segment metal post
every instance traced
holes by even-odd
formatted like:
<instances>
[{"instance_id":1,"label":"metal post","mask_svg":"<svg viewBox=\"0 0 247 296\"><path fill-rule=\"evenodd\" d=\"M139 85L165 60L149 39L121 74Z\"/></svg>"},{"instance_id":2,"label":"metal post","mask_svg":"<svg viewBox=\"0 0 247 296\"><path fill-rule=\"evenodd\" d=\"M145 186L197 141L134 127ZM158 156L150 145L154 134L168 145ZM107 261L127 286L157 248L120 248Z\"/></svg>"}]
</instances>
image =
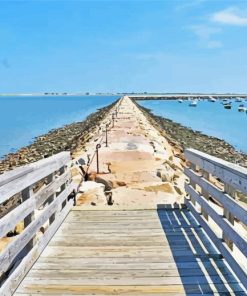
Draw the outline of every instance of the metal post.
<instances>
[{"instance_id":1,"label":"metal post","mask_svg":"<svg viewBox=\"0 0 247 296\"><path fill-rule=\"evenodd\" d=\"M108 133L107 135L108 129L108 124L106 124L105 129L105 138L106 136L105 141L105 147L108 147Z\"/></svg>"},{"instance_id":2,"label":"metal post","mask_svg":"<svg viewBox=\"0 0 247 296\"><path fill-rule=\"evenodd\" d=\"M113 126L112 126L114 129L114 119L115 121L114 112L112 115Z\"/></svg>"},{"instance_id":3,"label":"metal post","mask_svg":"<svg viewBox=\"0 0 247 296\"><path fill-rule=\"evenodd\" d=\"M96 146L96 155L97 169L97 174L99 174L99 158L98 149L102 147L100 146L102 145L98 144Z\"/></svg>"}]
</instances>

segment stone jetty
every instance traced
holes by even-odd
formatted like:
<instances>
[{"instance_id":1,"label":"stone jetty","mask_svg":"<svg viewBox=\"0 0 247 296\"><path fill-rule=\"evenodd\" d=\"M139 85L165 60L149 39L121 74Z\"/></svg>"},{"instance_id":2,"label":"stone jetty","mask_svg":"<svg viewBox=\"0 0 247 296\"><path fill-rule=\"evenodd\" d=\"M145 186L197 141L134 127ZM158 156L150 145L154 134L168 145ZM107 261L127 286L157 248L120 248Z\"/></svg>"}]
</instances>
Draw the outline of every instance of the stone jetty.
<instances>
[{"instance_id":1,"label":"stone jetty","mask_svg":"<svg viewBox=\"0 0 247 296\"><path fill-rule=\"evenodd\" d=\"M87 183L87 188L81 187L78 199L78 204L101 207L107 205L107 201L102 188L99 183L103 184L112 189L113 207L152 207L157 205L157 203L173 204L180 203L183 199L183 186L185 178L183 174L183 169L184 161L180 158L176 156L176 152L163 135L155 128L131 99L125 96L121 101L121 110L116 114L109 113L100 125L101 132L105 130L107 125L107 146L104 132L100 144L101 146L98 151L98 163L99 171L97 174L97 164L95 152L95 148L100 139L96 139L85 146L87 151L84 155L84 163L91 159L90 166L84 165L83 170L88 172L87 180L91 180L91 186ZM84 152L79 151L73 156L78 157ZM113 123L112 116L114 116L114 125ZM76 176L76 168L74 173Z\"/></svg>"}]
</instances>

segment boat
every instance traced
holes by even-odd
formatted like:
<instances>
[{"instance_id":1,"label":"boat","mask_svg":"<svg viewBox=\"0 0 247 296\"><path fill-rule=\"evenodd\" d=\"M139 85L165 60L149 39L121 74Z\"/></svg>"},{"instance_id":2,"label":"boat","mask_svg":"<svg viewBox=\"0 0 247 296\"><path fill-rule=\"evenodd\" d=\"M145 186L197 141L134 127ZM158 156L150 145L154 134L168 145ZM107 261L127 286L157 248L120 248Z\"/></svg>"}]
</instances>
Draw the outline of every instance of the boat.
<instances>
[{"instance_id":1,"label":"boat","mask_svg":"<svg viewBox=\"0 0 247 296\"><path fill-rule=\"evenodd\" d=\"M244 112L247 111L247 109L244 104L240 104L238 108L239 113L240 112Z\"/></svg>"},{"instance_id":2,"label":"boat","mask_svg":"<svg viewBox=\"0 0 247 296\"><path fill-rule=\"evenodd\" d=\"M216 102L216 99L211 96L209 98L210 103L211 102Z\"/></svg>"},{"instance_id":3,"label":"boat","mask_svg":"<svg viewBox=\"0 0 247 296\"><path fill-rule=\"evenodd\" d=\"M236 100L234 101L238 102L242 102L242 98L236 98Z\"/></svg>"},{"instance_id":4,"label":"boat","mask_svg":"<svg viewBox=\"0 0 247 296\"><path fill-rule=\"evenodd\" d=\"M179 99L178 102L181 103L184 101L181 99Z\"/></svg>"},{"instance_id":5,"label":"boat","mask_svg":"<svg viewBox=\"0 0 247 296\"><path fill-rule=\"evenodd\" d=\"M190 107L196 107L198 102L197 100L191 100L189 104Z\"/></svg>"},{"instance_id":6,"label":"boat","mask_svg":"<svg viewBox=\"0 0 247 296\"><path fill-rule=\"evenodd\" d=\"M223 105L225 109L231 109L232 107L231 102L226 102L228 103L224 103Z\"/></svg>"}]
</instances>

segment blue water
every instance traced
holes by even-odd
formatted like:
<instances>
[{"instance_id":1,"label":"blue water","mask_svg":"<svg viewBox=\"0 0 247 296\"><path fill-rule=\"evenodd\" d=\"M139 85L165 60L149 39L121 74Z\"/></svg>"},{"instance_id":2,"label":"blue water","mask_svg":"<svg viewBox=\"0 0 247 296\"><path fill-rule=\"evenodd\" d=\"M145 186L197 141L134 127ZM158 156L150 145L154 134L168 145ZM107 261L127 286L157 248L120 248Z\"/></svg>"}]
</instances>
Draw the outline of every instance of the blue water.
<instances>
[{"instance_id":1,"label":"blue water","mask_svg":"<svg viewBox=\"0 0 247 296\"><path fill-rule=\"evenodd\" d=\"M95 111L99 108L103 107L115 101L119 97L113 96L43 96L37 97L25 96L17 96L13 97L0 97L0 157L10 152L13 152L20 148L29 144L33 141L35 137L48 132L49 130L77 121L81 121L87 117L91 113Z\"/></svg>"},{"instance_id":2,"label":"blue water","mask_svg":"<svg viewBox=\"0 0 247 296\"><path fill-rule=\"evenodd\" d=\"M214 103L207 101L199 101L197 107L188 107L188 101L181 103L175 100L167 101L169 100L161 100L159 101L139 101L138 103L143 106L152 110L154 114L167 118L198 131L200 131L208 135L222 139L234 146L238 150L247 153L247 114L243 112L238 112L239 103L232 101L232 109L224 109L220 101ZM244 103L247 108L247 102L244 102Z\"/></svg>"}]
</instances>

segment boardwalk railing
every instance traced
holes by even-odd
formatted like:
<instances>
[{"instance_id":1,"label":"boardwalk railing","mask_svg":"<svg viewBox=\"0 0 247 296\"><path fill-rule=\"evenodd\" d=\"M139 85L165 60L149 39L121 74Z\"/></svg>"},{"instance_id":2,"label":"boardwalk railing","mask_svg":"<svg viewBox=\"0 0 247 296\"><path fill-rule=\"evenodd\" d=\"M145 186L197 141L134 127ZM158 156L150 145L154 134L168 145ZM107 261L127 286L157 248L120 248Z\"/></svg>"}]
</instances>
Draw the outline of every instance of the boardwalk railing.
<instances>
[{"instance_id":1,"label":"boardwalk railing","mask_svg":"<svg viewBox=\"0 0 247 296\"><path fill-rule=\"evenodd\" d=\"M189 163L189 167L185 169L185 173L189 178L189 183L185 185L186 192L190 195L185 200L186 204L220 252L225 258L232 269L247 289L247 276L245 268L247 252L246 227L247 225L247 209L235 200L238 194L243 196L247 194L247 169L225 161L193 149L189 149L185 151L185 158Z\"/></svg>"},{"instance_id":2,"label":"boardwalk railing","mask_svg":"<svg viewBox=\"0 0 247 296\"><path fill-rule=\"evenodd\" d=\"M26 166L15 169L0 176L0 206L13 198L17 201L13 207L7 212L1 215L0 222L0 246L5 239L10 240L0 253L0 275L1 279L0 290L0 295L11 295L31 267L54 234L62 222L73 205L73 201L66 199L69 195L76 187L72 180L71 173L67 166L70 160L70 152L63 152L51 157ZM18 227L18 232L14 231Z\"/></svg>"}]
</instances>

